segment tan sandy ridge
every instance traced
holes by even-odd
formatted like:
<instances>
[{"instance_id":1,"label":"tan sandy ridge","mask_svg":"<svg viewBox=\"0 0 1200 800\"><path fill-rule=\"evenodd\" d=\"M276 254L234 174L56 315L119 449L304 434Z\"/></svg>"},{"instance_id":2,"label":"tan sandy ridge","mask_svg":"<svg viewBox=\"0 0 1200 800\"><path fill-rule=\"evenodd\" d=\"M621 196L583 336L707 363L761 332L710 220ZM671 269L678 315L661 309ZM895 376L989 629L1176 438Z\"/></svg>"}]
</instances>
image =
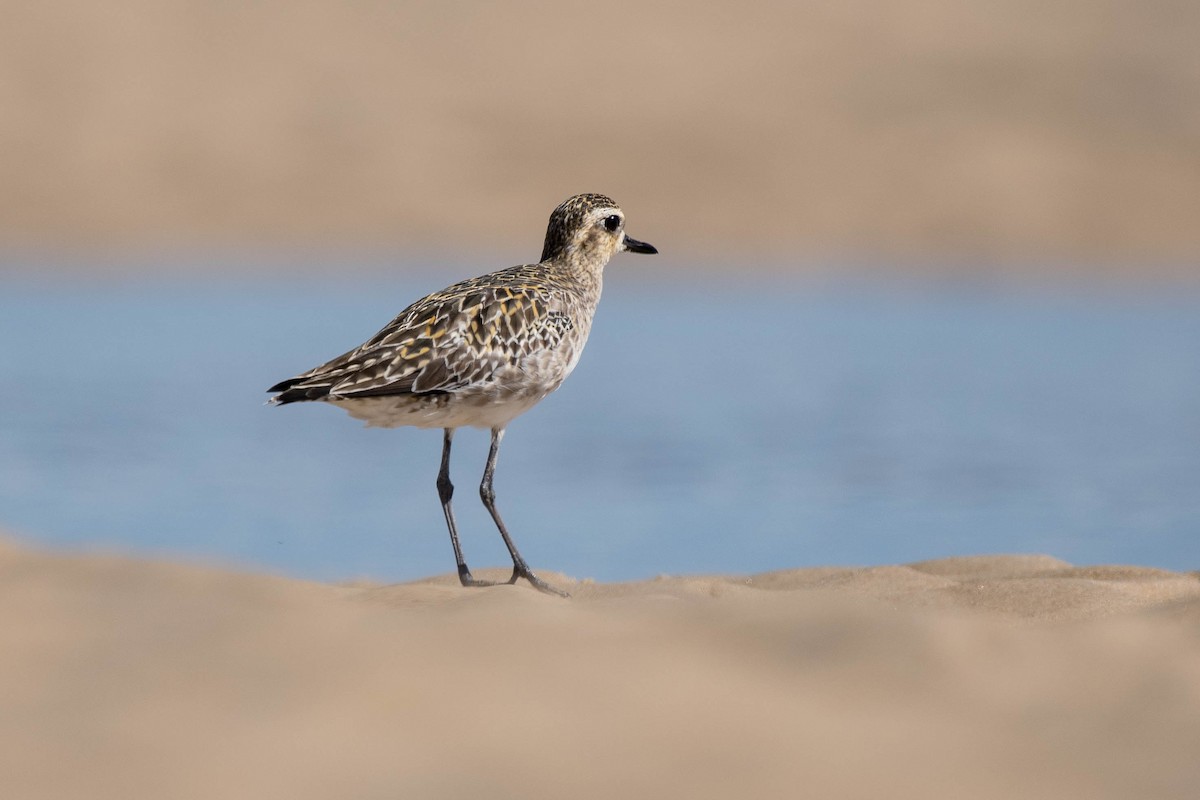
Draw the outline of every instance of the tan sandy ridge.
<instances>
[{"instance_id":1,"label":"tan sandy ridge","mask_svg":"<svg viewBox=\"0 0 1200 800\"><path fill-rule=\"evenodd\" d=\"M6 543L0 550L0 775L8 796L26 798L155 798L614 797L1189 797L1200 777L1200 580L1194 575L1130 567L1076 568L1045 556L987 556L862 569L800 569L746 577L669 577L621 584L559 581L575 594L564 602L520 586L464 591L448 576L392 586L326 585L217 569L99 555L50 554Z\"/></svg>"}]
</instances>

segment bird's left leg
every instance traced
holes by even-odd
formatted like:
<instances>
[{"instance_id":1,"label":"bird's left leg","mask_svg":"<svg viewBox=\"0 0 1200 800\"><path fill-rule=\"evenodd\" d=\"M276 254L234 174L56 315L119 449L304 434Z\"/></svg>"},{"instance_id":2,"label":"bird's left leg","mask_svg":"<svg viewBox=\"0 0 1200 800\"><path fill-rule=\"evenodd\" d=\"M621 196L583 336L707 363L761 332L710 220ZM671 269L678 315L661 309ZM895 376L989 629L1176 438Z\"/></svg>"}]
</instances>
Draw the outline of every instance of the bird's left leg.
<instances>
[{"instance_id":1,"label":"bird's left leg","mask_svg":"<svg viewBox=\"0 0 1200 800\"><path fill-rule=\"evenodd\" d=\"M513 561L514 567L509 583L515 583L518 578L523 577L540 591L568 598L568 593L558 589L543 581L534 574L516 548L495 506L495 493L493 489L493 480L499 448L504 434L504 428L499 427L491 429L491 445L480 489L481 499L496 524Z\"/></svg>"}]
</instances>

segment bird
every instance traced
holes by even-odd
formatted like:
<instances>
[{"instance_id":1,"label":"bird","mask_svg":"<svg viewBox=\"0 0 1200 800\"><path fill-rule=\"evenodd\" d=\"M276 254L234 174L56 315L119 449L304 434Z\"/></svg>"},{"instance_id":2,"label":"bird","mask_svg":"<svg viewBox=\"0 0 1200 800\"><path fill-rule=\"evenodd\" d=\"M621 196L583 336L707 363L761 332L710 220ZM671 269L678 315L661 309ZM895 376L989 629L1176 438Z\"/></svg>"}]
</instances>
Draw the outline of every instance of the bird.
<instances>
[{"instance_id":1,"label":"bird","mask_svg":"<svg viewBox=\"0 0 1200 800\"><path fill-rule=\"evenodd\" d=\"M603 194L587 193L569 197L551 212L540 260L461 281L412 303L365 343L323 364L272 386L269 406L316 400L339 407L371 427L442 428L443 436L441 459L436 485L455 556L459 580L463 587L495 586L501 582L474 578L465 560L451 503L454 491L449 472L452 443L458 427L489 429L490 446L480 486L480 497L500 533L514 565L507 585L523 578L539 591L565 597L569 595L536 576L519 552L496 507L493 481L500 446L508 424L557 389L575 368L589 335L601 292L604 267L617 252L657 254L655 247L625 233L625 214L615 201Z\"/></svg>"}]
</instances>

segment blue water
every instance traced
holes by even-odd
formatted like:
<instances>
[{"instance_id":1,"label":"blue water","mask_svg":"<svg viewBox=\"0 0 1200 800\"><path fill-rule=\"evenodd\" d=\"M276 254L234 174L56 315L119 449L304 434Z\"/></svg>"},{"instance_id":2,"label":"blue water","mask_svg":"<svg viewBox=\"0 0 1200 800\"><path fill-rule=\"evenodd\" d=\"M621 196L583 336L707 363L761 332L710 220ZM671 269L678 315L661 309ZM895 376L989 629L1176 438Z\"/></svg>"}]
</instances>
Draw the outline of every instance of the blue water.
<instances>
[{"instance_id":1,"label":"blue water","mask_svg":"<svg viewBox=\"0 0 1200 800\"><path fill-rule=\"evenodd\" d=\"M563 388L509 428L497 474L499 504L525 556L536 567L607 580L696 572L750 572L807 565L889 563L960 554L1040 551L1078 563L1135 563L1175 569L1200 568L1200 292L962 287L870 281L805 282L619 279L614 269L584 358ZM157 279L76 285L0 277L0 526L34 541L248 565L310 578L398 580L451 571L453 562L434 484L440 451L439 431L366 429L343 413L320 404L264 408L264 388L361 342L411 300L460 276L371 274L357 282L332 278ZM508 558L474 491L486 456L487 433L460 430L452 464L467 558L474 567L504 565Z\"/></svg>"}]
</instances>

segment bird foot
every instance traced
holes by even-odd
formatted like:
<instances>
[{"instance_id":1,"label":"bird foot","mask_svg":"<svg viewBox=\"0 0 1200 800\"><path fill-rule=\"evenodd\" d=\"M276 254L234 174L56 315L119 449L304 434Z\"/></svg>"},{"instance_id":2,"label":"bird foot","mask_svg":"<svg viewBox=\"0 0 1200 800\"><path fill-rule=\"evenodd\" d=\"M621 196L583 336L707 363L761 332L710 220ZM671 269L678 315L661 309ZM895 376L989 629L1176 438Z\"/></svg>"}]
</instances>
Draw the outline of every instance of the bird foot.
<instances>
[{"instance_id":1,"label":"bird foot","mask_svg":"<svg viewBox=\"0 0 1200 800\"><path fill-rule=\"evenodd\" d=\"M474 578L465 564L459 566L458 570L460 582L464 587L485 587L501 585L500 582L494 581L482 580Z\"/></svg>"},{"instance_id":2,"label":"bird foot","mask_svg":"<svg viewBox=\"0 0 1200 800\"><path fill-rule=\"evenodd\" d=\"M516 566L507 584L515 584L518 579L523 577L536 589L544 593L566 598L570 597L569 593L559 589L547 583L538 577L527 567Z\"/></svg>"},{"instance_id":3,"label":"bird foot","mask_svg":"<svg viewBox=\"0 0 1200 800\"><path fill-rule=\"evenodd\" d=\"M459 575L460 583L465 587L487 587L503 585L513 585L521 578L525 578L534 588L544 593L550 594L565 598L571 595L547 583L534 574L529 568L515 567L511 576L507 581L494 581L478 579L473 577L466 565L461 565L459 569Z\"/></svg>"}]
</instances>

